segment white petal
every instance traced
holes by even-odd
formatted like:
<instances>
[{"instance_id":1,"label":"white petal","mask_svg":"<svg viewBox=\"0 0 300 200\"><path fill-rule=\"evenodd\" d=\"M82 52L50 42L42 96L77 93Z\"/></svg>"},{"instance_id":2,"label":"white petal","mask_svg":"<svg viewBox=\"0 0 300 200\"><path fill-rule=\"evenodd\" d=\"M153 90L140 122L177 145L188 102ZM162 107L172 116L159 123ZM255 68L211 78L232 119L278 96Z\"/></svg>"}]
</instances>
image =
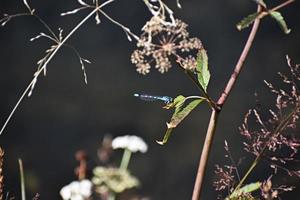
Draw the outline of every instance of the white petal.
<instances>
[{"instance_id":1,"label":"white petal","mask_svg":"<svg viewBox=\"0 0 300 200\"><path fill-rule=\"evenodd\" d=\"M80 189L80 182L76 181L74 181L70 183L69 186L72 192L77 193L79 193Z\"/></svg>"},{"instance_id":2,"label":"white petal","mask_svg":"<svg viewBox=\"0 0 300 200\"><path fill-rule=\"evenodd\" d=\"M69 186L65 186L60 190L60 194L64 200L67 200L71 198L71 195L72 193Z\"/></svg>"},{"instance_id":3,"label":"white petal","mask_svg":"<svg viewBox=\"0 0 300 200\"><path fill-rule=\"evenodd\" d=\"M139 137L134 135L130 136L129 135L125 135L125 136L116 137L112 142L112 145L113 149L123 148L123 149L127 148L128 149L132 152L136 152L139 151L143 153L145 153L146 152L148 148L147 144L143 141L143 139Z\"/></svg>"},{"instance_id":4,"label":"white petal","mask_svg":"<svg viewBox=\"0 0 300 200\"><path fill-rule=\"evenodd\" d=\"M71 200L84 200L84 197L79 194L74 194L76 195L72 195Z\"/></svg>"},{"instance_id":5,"label":"white petal","mask_svg":"<svg viewBox=\"0 0 300 200\"><path fill-rule=\"evenodd\" d=\"M84 197L86 198L90 196L92 192L91 191L92 185L91 181L90 181L86 179L84 181L83 179L80 183L80 194Z\"/></svg>"}]
</instances>

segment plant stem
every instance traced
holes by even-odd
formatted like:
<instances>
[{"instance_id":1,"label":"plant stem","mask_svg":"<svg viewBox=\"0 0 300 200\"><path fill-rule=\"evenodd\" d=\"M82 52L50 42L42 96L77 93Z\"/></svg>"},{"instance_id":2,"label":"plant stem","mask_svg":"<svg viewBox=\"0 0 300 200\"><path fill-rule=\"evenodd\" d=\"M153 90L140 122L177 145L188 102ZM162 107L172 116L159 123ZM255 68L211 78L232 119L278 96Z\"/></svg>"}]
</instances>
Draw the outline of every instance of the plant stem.
<instances>
[{"instance_id":1,"label":"plant stem","mask_svg":"<svg viewBox=\"0 0 300 200\"><path fill-rule=\"evenodd\" d=\"M209 123L203 148L201 155L201 156L198 169L193 192L192 200L198 200L200 196L201 188L203 184L205 170L207 163L208 158L212 143L215 132L217 121L219 114L220 113L213 109Z\"/></svg>"},{"instance_id":2,"label":"plant stem","mask_svg":"<svg viewBox=\"0 0 300 200\"><path fill-rule=\"evenodd\" d=\"M126 170L130 161L131 156L132 152L126 148L124 151L122 159L120 166L120 169L125 170Z\"/></svg>"},{"instance_id":3,"label":"plant stem","mask_svg":"<svg viewBox=\"0 0 300 200\"><path fill-rule=\"evenodd\" d=\"M119 168L122 170L127 170L130 160L132 152L126 148L125 147L124 152L122 158L121 163ZM114 192L110 192L108 198L108 200L115 200L115 194Z\"/></svg>"},{"instance_id":4,"label":"plant stem","mask_svg":"<svg viewBox=\"0 0 300 200\"><path fill-rule=\"evenodd\" d=\"M260 19L258 18L257 18L254 23L252 27L252 29L249 35L248 39L242 52L239 59L231 76L217 103L219 105L222 107L227 99L227 98L232 90L241 71L246 58L247 58L249 52L252 45L253 41L255 37L260 23ZM260 12L261 10L261 6L258 6L258 8L257 12Z\"/></svg>"},{"instance_id":5,"label":"plant stem","mask_svg":"<svg viewBox=\"0 0 300 200\"><path fill-rule=\"evenodd\" d=\"M263 11L262 9L260 15L256 18L262 18L270 14L270 11L276 11L294 2L296 0L289 0L287 1L286 1L279 5L274 7L271 9L265 9L264 7Z\"/></svg>"},{"instance_id":6,"label":"plant stem","mask_svg":"<svg viewBox=\"0 0 300 200\"><path fill-rule=\"evenodd\" d=\"M224 104L228 97L241 71L242 67L251 47L259 26L260 22L260 18L257 18L254 23L251 30L244 48L237 63L231 76L228 82L217 103L221 109L219 110L213 109L209 123L203 148L199 163L198 170L195 182L193 193L192 200L199 200L201 195L201 191L203 183L206 167L208 160L211 147L217 124L217 120L220 113ZM262 8L259 4L258 7L257 12L260 12Z\"/></svg>"},{"instance_id":7,"label":"plant stem","mask_svg":"<svg viewBox=\"0 0 300 200\"><path fill-rule=\"evenodd\" d=\"M240 190L240 188L244 182L253 170L257 165L260 159L262 154L261 154L257 156L249 168L246 173L240 181L238 185L237 185L232 193L232 194L238 190L239 188Z\"/></svg>"},{"instance_id":8,"label":"plant stem","mask_svg":"<svg viewBox=\"0 0 300 200\"><path fill-rule=\"evenodd\" d=\"M25 185L24 171L22 161L21 159L18 159L19 165L20 176L21 188L21 198L22 200L26 200Z\"/></svg>"},{"instance_id":9,"label":"plant stem","mask_svg":"<svg viewBox=\"0 0 300 200\"><path fill-rule=\"evenodd\" d=\"M283 3L271 9L273 11L279 10L280 9L288 5L289 4L294 2L296 0L289 0L287 1L286 1Z\"/></svg>"}]
</instances>

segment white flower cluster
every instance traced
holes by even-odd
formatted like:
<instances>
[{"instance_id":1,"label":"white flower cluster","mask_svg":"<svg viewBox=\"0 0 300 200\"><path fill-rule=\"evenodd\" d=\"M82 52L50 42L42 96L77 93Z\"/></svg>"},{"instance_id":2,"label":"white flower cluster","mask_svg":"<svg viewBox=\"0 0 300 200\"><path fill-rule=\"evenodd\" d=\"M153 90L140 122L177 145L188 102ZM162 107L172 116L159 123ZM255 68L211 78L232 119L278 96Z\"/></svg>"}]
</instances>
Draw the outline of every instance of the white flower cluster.
<instances>
[{"instance_id":1,"label":"white flower cluster","mask_svg":"<svg viewBox=\"0 0 300 200\"><path fill-rule=\"evenodd\" d=\"M84 180L78 181L74 181L70 183L71 184L65 186L60 190L60 194L64 200L84 200L91 196L92 190L91 192L92 185L91 181L90 181L86 179Z\"/></svg>"},{"instance_id":2,"label":"white flower cluster","mask_svg":"<svg viewBox=\"0 0 300 200\"><path fill-rule=\"evenodd\" d=\"M137 136L133 135L127 135L123 136L120 136L113 139L112 144L113 149L119 149L117 148L127 149L130 151L135 153L135 152L139 151L143 153L147 152L148 148L147 144L143 141L143 139Z\"/></svg>"}]
</instances>

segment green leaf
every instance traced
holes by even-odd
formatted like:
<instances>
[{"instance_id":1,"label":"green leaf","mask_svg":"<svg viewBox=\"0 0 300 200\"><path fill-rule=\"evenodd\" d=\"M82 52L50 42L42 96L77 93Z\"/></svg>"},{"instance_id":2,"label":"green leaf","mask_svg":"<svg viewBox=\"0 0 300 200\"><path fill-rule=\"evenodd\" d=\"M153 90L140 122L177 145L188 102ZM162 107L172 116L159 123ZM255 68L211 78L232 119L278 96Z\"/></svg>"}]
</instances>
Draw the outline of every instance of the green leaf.
<instances>
[{"instance_id":1,"label":"green leaf","mask_svg":"<svg viewBox=\"0 0 300 200\"><path fill-rule=\"evenodd\" d=\"M197 99L192 101L187 105L184 108L184 103L186 99L186 98L180 95L174 99L174 102L173 107L175 107L175 110L173 114L170 122L168 123L167 124L168 129L167 130L162 141L156 141L158 144L163 145L167 142L171 134L173 129L179 125L183 119L189 115L191 111L199 105L204 99Z\"/></svg>"},{"instance_id":2,"label":"green leaf","mask_svg":"<svg viewBox=\"0 0 300 200\"><path fill-rule=\"evenodd\" d=\"M230 198L226 198L226 200L232 200L239 199L239 198L241 195L253 192L257 190L261 187L261 182L257 182L255 183L251 183L246 185L232 193L229 197Z\"/></svg>"},{"instance_id":3,"label":"green leaf","mask_svg":"<svg viewBox=\"0 0 300 200\"><path fill-rule=\"evenodd\" d=\"M170 136L173 129L174 128L168 128L166 132L162 141L156 141L158 144L163 145L166 143L167 143L168 140Z\"/></svg>"},{"instance_id":4,"label":"green leaf","mask_svg":"<svg viewBox=\"0 0 300 200\"><path fill-rule=\"evenodd\" d=\"M271 17L275 19L279 25L281 29L282 29L285 34L289 34L291 31L292 30L288 28L286 23L283 17L280 12L274 11L270 11L269 13Z\"/></svg>"},{"instance_id":5,"label":"green leaf","mask_svg":"<svg viewBox=\"0 0 300 200\"><path fill-rule=\"evenodd\" d=\"M208 58L207 53L205 49L200 49L197 56L197 72L198 80L205 92L206 92L208 84L209 84L210 77L210 73L208 67Z\"/></svg>"},{"instance_id":6,"label":"green leaf","mask_svg":"<svg viewBox=\"0 0 300 200\"><path fill-rule=\"evenodd\" d=\"M242 20L236 25L237 29L241 31L242 29L246 28L254 22L255 20L259 15L260 14L256 12L256 13L251 14L246 17Z\"/></svg>"},{"instance_id":7,"label":"green leaf","mask_svg":"<svg viewBox=\"0 0 300 200\"><path fill-rule=\"evenodd\" d=\"M174 113L172 117L170 122L167 124L168 128L173 128L177 127L178 124L195 108L204 100L202 99L198 99L191 101L187 106L183 108L182 104L181 106L176 108Z\"/></svg>"},{"instance_id":8,"label":"green leaf","mask_svg":"<svg viewBox=\"0 0 300 200\"><path fill-rule=\"evenodd\" d=\"M178 96L174 99L172 103L168 104L165 106L163 107L166 109L174 108L174 107L176 108L181 106L184 102L185 101L185 97L181 95Z\"/></svg>"}]
</instances>

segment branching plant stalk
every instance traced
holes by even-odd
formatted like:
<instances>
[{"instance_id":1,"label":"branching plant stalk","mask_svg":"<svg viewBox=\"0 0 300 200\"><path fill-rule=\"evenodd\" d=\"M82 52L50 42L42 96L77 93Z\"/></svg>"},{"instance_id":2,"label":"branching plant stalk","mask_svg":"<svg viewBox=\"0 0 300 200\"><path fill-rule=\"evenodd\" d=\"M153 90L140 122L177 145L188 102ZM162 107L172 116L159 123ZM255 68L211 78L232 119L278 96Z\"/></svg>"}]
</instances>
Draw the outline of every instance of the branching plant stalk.
<instances>
[{"instance_id":1,"label":"branching plant stalk","mask_svg":"<svg viewBox=\"0 0 300 200\"><path fill-rule=\"evenodd\" d=\"M38 70L34 75L34 77L22 94L18 100L14 107L10 113L3 126L1 127L0 134L1 135L11 118L22 101L26 95L30 90L32 86L36 81L37 77L45 70L48 64L56 54L58 51L66 42L82 25L92 16L103 7L110 3L114 1L115 0L109 0L104 3L100 5L97 7L92 11L81 21L77 24L61 42L57 44L56 48L55 49L47 59L44 63Z\"/></svg>"},{"instance_id":2,"label":"branching plant stalk","mask_svg":"<svg viewBox=\"0 0 300 200\"><path fill-rule=\"evenodd\" d=\"M257 18L253 25L247 41L238 61L232 74L228 82L217 103L220 107L220 110L213 109L209 123L203 148L200 159L197 173L193 191L192 200L199 200L201 195L201 190L203 183L205 172L206 167L214 136L217 124L217 120L224 104L228 97L228 96L232 89L241 71L242 67L251 47L259 26L260 22L260 18ZM258 5L257 13L261 11L261 6Z\"/></svg>"},{"instance_id":3,"label":"branching plant stalk","mask_svg":"<svg viewBox=\"0 0 300 200\"><path fill-rule=\"evenodd\" d=\"M269 139L264 145L262 149L256 157L255 159L243 177L239 182L232 193L236 192L239 188L240 189L244 182L246 180L253 170L257 165L263 156L269 144L274 137L276 138L288 125L290 121L297 112L299 112L299 106L297 106L294 110L287 115L276 128L274 131L274 132L270 138Z\"/></svg>"},{"instance_id":4,"label":"branching plant stalk","mask_svg":"<svg viewBox=\"0 0 300 200\"><path fill-rule=\"evenodd\" d=\"M232 74L226 86L217 102L218 110L214 108L213 109L208 127L204 144L202 152L199 163L198 170L194 186L192 200L199 200L201 196L201 188L202 188L205 171L210 151L217 124L217 120L222 109L227 99L235 84L250 50L254 39L256 35L260 23L260 19L268 12L262 12L263 8L259 4L256 12L261 13L261 16L257 17L253 25L247 41ZM238 186L235 190L236 190L241 186L260 159L261 155L258 155L249 169L240 182ZM296 0L288 0L270 10L275 11L286 6L295 1ZM280 125L275 131L277 135L283 129ZM293 115L289 115L287 119L288 119ZM288 123L284 119L284 124ZM266 149L266 146L263 148Z\"/></svg>"},{"instance_id":5,"label":"branching plant stalk","mask_svg":"<svg viewBox=\"0 0 300 200\"><path fill-rule=\"evenodd\" d=\"M262 8L258 17L256 18L262 18L270 14L270 12L276 11L294 2L296 0L288 0L283 3L277 6L273 7L274 8L267 10L269 9L263 8Z\"/></svg>"}]
</instances>

